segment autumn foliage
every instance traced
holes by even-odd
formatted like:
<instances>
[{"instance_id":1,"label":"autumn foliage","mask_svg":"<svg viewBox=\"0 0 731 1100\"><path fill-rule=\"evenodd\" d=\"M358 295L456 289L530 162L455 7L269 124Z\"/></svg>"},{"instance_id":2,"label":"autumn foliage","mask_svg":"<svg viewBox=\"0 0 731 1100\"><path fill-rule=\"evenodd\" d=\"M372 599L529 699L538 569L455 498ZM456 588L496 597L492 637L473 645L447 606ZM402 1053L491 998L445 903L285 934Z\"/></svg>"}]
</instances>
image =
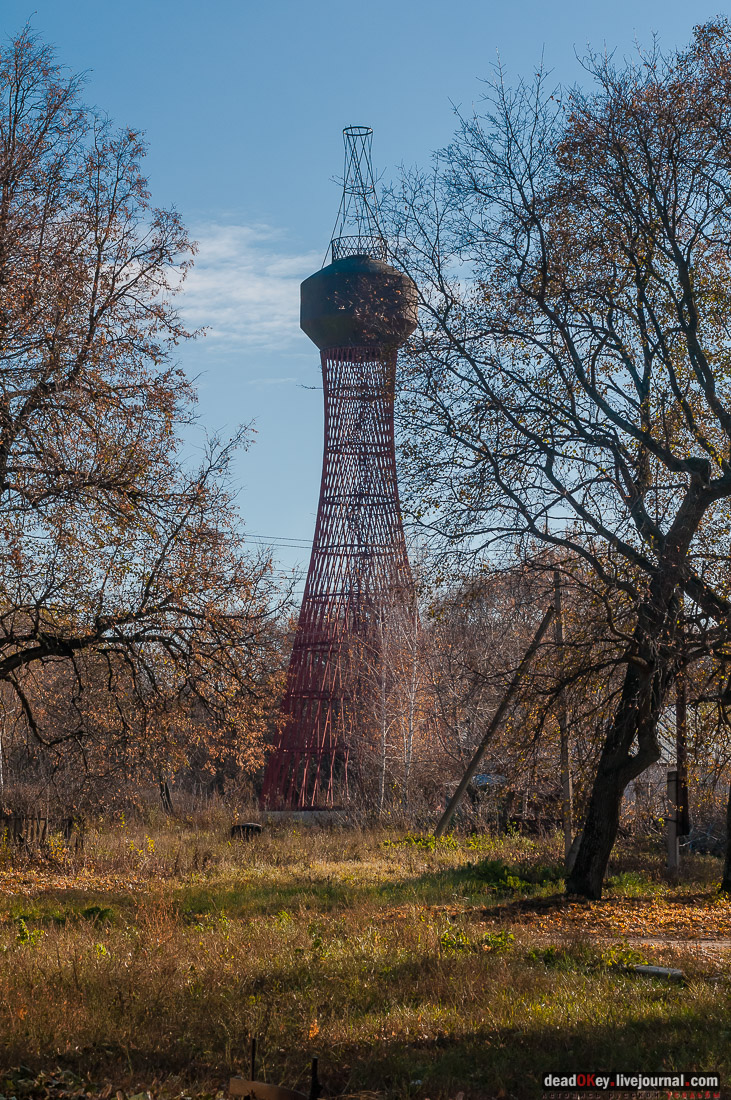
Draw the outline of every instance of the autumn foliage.
<instances>
[{"instance_id":1,"label":"autumn foliage","mask_svg":"<svg viewBox=\"0 0 731 1100\"><path fill-rule=\"evenodd\" d=\"M74 798L81 797L82 775L110 780L140 765L167 773L197 753L209 761L219 750L248 768L259 764L278 663L271 658L273 585L269 560L246 553L226 477L232 451L248 440L245 430L229 441L207 440L195 467L184 456L184 431L190 447L195 392L174 361L174 347L188 336L173 301L195 252L177 212L153 207L143 169L145 146L139 132L119 128L82 104L80 78L67 75L28 29L0 51L0 675L5 753L18 779L46 781L61 768L75 775Z\"/></svg>"}]
</instances>

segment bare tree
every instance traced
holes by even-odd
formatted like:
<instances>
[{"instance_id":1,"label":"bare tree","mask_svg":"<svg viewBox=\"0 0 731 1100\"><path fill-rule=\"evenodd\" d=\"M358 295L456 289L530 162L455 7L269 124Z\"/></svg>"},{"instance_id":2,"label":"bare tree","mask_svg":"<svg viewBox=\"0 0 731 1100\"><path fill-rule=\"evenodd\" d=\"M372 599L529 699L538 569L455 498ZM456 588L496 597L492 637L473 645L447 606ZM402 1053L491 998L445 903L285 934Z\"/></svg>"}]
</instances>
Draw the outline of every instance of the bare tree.
<instances>
[{"instance_id":1,"label":"bare tree","mask_svg":"<svg viewBox=\"0 0 731 1100\"><path fill-rule=\"evenodd\" d=\"M48 749L87 734L91 720L90 692L107 694L123 727L130 717L125 702L133 692L139 706L150 708L154 698L179 708L184 700L231 724L245 703L254 729L269 688L264 658L271 615L272 577L268 560L247 558L227 485L232 449L248 440L245 430L228 442L211 441L195 470L184 458L181 432L193 419L194 392L172 359L176 343L189 337L172 302L194 252L177 212L152 207L142 169L144 142L133 129L114 130L109 122L80 103L80 78L63 73L50 50L26 30L0 50L0 674L33 739ZM60 723L43 704L62 682L76 701Z\"/></svg>"},{"instance_id":2,"label":"bare tree","mask_svg":"<svg viewBox=\"0 0 731 1100\"><path fill-rule=\"evenodd\" d=\"M370 606L367 627L349 640L348 677L352 685L349 695L354 711L354 728L358 731L356 769L358 785L366 799L375 799L379 815L398 807L405 811L410 810L416 772L423 766L433 728L429 706L431 699L428 683L428 670L424 652L425 636L421 625L417 600L414 595L398 591L384 594Z\"/></svg>"},{"instance_id":3,"label":"bare tree","mask_svg":"<svg viewBox=\"0 0 731 1100\"><path fill-rule=\"evenodd\" d=\"M404 451L421 518L454 546L484 553L526 553L542 542L584 560L607 587L623 593L634 611L623 637L624 679L607 727L569 890L592 898L600 895L626 785L660 756L656 727L675 674L679 594L686 595L686 613L724 661L729 639L729 503L731 499L731 357L728 304L731 288L731 31L725 21L697 28L689 48L664 57L656 47L632 63L592 56L584 63L592 89L550 90L543 74L511 91L500 73L489 86L482 112L462 121L453 143L428 173L410 173L391 205L399 260L420 286L422 327L410 348L412 383L407 409L410 438Z\"/></svg>"}]
</instances>

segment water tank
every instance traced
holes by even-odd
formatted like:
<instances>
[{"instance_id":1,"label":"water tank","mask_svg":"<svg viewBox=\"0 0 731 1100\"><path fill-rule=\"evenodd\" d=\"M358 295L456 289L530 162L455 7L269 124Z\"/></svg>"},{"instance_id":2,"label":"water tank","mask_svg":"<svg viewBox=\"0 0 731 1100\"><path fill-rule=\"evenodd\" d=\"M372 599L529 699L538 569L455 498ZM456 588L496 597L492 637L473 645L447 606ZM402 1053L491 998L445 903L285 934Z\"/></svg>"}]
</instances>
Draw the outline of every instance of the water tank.
<instances>
[{"instance_id":1,"label":"water tank","mask_svg":"<svg viewBox=\"0 0 731 1100\"><path fill-rule=\"evenodd\" d=\"M417 293L415 285L409 277L383 261L364 255L355 255L338 259L311 276L301 284L301 327L320 350L337 347L372 345L388 348L401 345L416 327L417 315Z\"/></svg>"}]
</instances>

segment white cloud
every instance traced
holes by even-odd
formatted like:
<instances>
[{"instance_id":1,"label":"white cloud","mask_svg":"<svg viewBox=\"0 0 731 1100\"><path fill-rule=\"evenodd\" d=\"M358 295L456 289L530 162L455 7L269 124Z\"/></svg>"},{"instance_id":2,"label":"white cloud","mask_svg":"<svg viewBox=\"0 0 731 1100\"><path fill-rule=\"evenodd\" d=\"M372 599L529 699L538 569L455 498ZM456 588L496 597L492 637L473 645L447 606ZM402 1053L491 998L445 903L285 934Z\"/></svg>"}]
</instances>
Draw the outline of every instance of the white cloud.
<instances>
[{"instance_id":1,"label":"white cloud","mask_svg":"<svg viewBox=\"0 0 731 1100\"><path fill-rule=\"evenodd\" d=\"M293 254L287 253L282 233L267 226L209 224L195 228L192 234L200 246L194 266L186 278L178 303L185 323L192 328L208 328L208 339L221 347L233 350L242 346L280 350L290 347L299 334L299 283L321 265L322 256L315 253Z\"/></svg>"}]
</instances>

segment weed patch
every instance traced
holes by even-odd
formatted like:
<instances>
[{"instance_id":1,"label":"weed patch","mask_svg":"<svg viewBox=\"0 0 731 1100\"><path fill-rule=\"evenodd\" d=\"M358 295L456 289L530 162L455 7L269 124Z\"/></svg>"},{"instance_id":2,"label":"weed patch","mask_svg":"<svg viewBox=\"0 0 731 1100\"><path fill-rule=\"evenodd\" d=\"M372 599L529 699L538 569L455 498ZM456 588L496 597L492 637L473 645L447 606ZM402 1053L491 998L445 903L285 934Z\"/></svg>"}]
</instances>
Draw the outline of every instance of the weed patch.
<instances>
[{"instance_id":1,"label":"weed patch","mask_svg":"<svg viewBox=\"0 0 731 1100\"><path fill-rule=\"evenodd\" d=\"M94 924L103 924L112 921L116 915L111 907L98 905L90 905L81 910L81 916L86 920Z\"/></svg>"},{"instance_id":2,"label":"weed patch","mask_svg":"<svg viewBox=\"0 0 731 1100\"><path fill-rule=\"evenodd\" d=\"M385 848L409 848L431 852L438 850L458 850L460 846L458 839L451 834L437 838L432 834L413 834L407 833L404 837L396 838L388 838L382 842Z\"/></svg>"},{"instance_id":3,"label":"weed patch","mask_svg":"<svg viewBox=\"0 0 731 1100\"><path fill-rule=\"evenodd\" d=\"M501 860L488 859L477 863L468 863L456 873L456 877L471 887L475 893L488 891L499 896L509 896L519 894L530 895L547 886L556 889L563 882L563 870L559 865L529 864L510 865Z\"/></svg>"},{"instance_id":4,"label":"weed patch","mask_svg":"<svg viewBox=\"0 0 731 1100\"><path fill-rule=\"evenodd\" d=\"M667 892L667 885L652 878L645 873L637 871L625 871L611 877L607 883L607 889L610 894L628 897L638 897L661 896Z\"/></svg>"},{"instance_id":5,"label":"weed patch","mask_svg":"<svg viewBox=\"0 0 731 1100\"><path fill-rule=\"evenodd\" d=\"M307 1063L317 1053L329 1094L369 1095L384 1100L447 1100L462 1091L468 1100L539 1098L543 1070L582 1064L636 1063L712 1065L731 1077L727 985L713 981L715 964L699 961L685 990L631 978L625 968L646 959L627 937L643 921L659 926L666 912L706 928L731 926L731 905L718 900L710 888L684 883L656 895L615 895L589 906L562 899L558 846L517 837L451 837L445 846L417 836L351 831L271 831L241 854L224 827L206 832L166 823L156 831L125 825L89 833L83 855L61 872L1 872L9 892L0 898L0 1065L26 1067L0 1088L8 1095L54 1095L52 1081L72 1091L83 1081L89 1095L146 1092L157 1098L215 1095L230 1074L245 1071L252 1036L257 1038L267 1079L307 1089ZM566 943L566 927L582 918L582 930ZM205 868L190 855L211 852ZM525 946L526 931L539 941ZM607 938L590 940L591 928Z\"/></svg>"}]
</instances>

